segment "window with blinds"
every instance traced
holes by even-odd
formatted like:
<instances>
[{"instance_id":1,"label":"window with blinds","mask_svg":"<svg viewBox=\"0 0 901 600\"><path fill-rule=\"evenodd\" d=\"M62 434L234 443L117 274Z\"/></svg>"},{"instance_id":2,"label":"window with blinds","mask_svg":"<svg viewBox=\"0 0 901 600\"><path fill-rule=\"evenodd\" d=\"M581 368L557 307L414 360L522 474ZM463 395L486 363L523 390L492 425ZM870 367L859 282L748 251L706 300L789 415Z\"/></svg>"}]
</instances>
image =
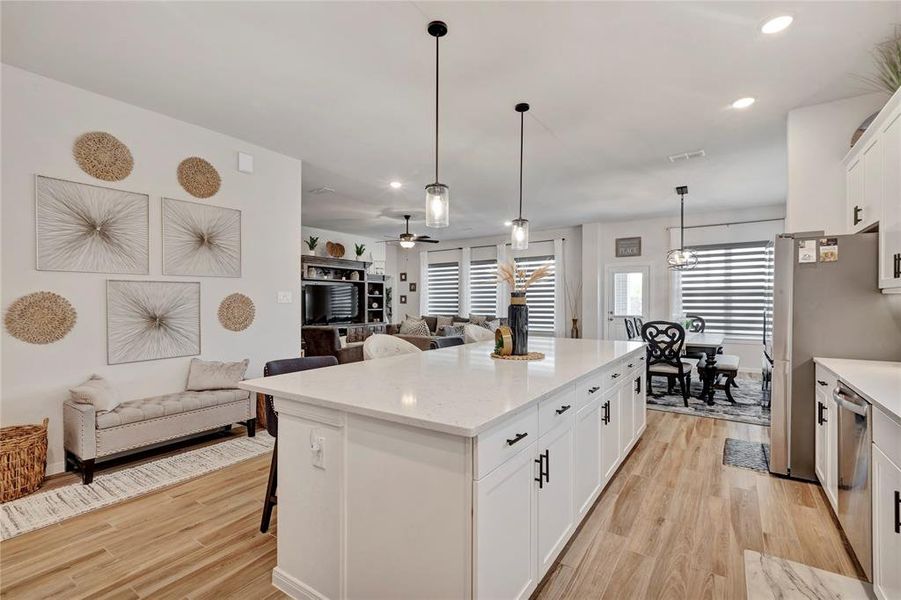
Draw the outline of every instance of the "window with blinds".
<instances>
[{"instance_id":1,"label":"window with blinds","mask_svg":"<svg viewBox=\"0 0 901 600\"><path fill-rule=\"evenodd\" d=\"M428 265L428 315L457 315L459 308L459 263L437 263Z\"/></svg>"},{"instance_id":2,"label":"window with blinds","mask_svg":"<svg viewBox=\"0 0 901 600\"><path fill-rule=\"evenodd\" d=\"M699 261L695 268L681 272L681 293L683 314L701 315L705 320L705 332L720 333L731 339L762 340L765 313L772 310L772 252L768 250L767 241L746 243L700 246L691 248L697 252Z\"/></svg>"},{"instance_id":3,"label":"window with blinds","mask_svg":"<svg viewBox=\"0 0 901 600\"><path fill-rule=\"evenodd\" d=\"M524 269L527 278L537 269L548 264L550 269L546 276L528 288L526 298L529 311L529 333L553 335L556 309L555 302L556 295L554 270L555 260L553 256L538 256L534 257L524 257L515 259L517 269Z\"/></svg>"},{"instance_id":4,"label":"window with blinds","mask_svg":"<svg viewBox=\"0 0 901 600\"><path fill-rule=\"evenodd\" d=\"M496 259L471 261L469 270L470 278L470 312L479 315L497 315L497 263Z\"/></svg>"}]
</instances>

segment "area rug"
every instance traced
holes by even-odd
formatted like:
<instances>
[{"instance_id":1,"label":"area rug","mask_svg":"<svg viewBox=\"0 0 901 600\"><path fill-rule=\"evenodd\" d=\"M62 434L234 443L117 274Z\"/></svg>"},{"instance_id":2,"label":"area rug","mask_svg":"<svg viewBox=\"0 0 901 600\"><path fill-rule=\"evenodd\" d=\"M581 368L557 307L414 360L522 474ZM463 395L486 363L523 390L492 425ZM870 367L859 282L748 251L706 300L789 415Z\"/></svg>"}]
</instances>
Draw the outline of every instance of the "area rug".
<instances>
[{"instance_id":1,"label":"area rug","mask_svg":"<svg viewBox=\"0 0 901 600\"><path fill-rule=\"evenodd\" d=\"M769 472L769 456L770 452L768 444L730 438L725 439L723 455L723 465L732 466L764 472Z\"/></svg>"},{"instance_id":2,"label":"area rug","mask_svg":"<svg viewBox=\"0 0 901 600\"><path fill-rule=\"evenodd\" d=\"M672 394L666 394L666 378L655 377L647 398L648 409L714 418L765 426L770 426L770 410L761 406L762 394L759 380L749 379L737 379L739 387L731 389L736 405L729 403L723 390L716 390L714 397L714 406L709 406L697 397L702 389L702 383L692 380L689 407L685 407L677 383Z\"/></svg>"},{"instance_id":3,"label":"area rug","mask_svg":"<svg viewBox=\"0 0 901 600\"><path fill-rule=\"evenodd\" d=\"M0 505L0 540L6 540L30 531L48 526L87 512L140 496L206 474L271 451L274 445L274 438L260 430L254 438L244 437L226 441L106 474L98 474L90 486L78 483L44 492L40 492Z\"/></svg>"}]
</instances>

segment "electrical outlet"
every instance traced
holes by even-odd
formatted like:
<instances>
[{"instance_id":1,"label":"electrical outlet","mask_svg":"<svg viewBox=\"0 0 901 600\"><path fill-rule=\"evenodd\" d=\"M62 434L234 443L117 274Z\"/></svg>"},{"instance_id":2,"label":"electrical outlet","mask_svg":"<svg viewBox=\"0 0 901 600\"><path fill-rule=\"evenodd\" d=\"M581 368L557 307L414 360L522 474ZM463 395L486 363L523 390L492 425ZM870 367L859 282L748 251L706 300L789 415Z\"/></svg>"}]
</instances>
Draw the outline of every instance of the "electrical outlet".
<instances>
[{"instance_id":1,"label":"electrical outlet","mask_svg":"<svg viewBox=\"0 0 901 600\"><path fill-rule=\"evenodd\" d=\"M293 295L291 291L279 291L277 294L277 303L283 304L292 303L293 301Z\"/></svg>"},{"instance_id":2,"label":"electrical outlet","mask_svg":"<svg viewBox=\"0 0 901 600\"><path fill-rule=\"evenodd\" d=\"M312 463L314 467L325 470L324 453L325 438L320 436L316 437L311 436L311 443Z\"/></svg>"}]
</instances>

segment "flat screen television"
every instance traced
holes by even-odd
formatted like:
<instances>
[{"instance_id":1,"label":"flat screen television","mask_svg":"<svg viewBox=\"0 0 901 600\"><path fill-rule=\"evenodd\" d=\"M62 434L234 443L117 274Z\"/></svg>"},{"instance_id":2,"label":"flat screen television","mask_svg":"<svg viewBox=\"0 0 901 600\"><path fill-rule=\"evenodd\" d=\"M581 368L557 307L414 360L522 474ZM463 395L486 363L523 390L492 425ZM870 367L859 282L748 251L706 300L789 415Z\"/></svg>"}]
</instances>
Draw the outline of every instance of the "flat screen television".
<instances>
[{"instance_id":1,"label":"flat screen television","mask_svg":"<svg viewBox=\"0 0 901 600\"><path fill-rule=\"evenodd\" d=\"M360 322L361 298L362 285L341 282L329 283L305 283L303 287L304 325L326 325L336 323L345 323Z\"/></svg>"}]
</instances>

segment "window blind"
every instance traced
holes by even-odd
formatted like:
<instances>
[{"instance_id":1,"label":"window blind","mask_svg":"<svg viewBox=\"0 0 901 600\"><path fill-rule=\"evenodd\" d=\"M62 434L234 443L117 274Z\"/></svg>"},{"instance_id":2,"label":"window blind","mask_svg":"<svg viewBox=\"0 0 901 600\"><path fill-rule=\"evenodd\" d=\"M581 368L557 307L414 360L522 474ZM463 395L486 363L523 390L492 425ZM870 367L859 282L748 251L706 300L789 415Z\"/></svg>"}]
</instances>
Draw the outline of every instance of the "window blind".
<instances>
[{"instance_id":1,"label":"window blind","mask_svg":"<svg viewBox=\"0 0 901 600\"><path fill-rule=\"evenodd\" d=\"M681 286L682 308L685 314L698 315L705 319L705 332L720 333L731 339L762 340L765 311L772 311L772 252L768 250L768 242L756 242L699 246L691 248L698 254L698 264L694 269L681 271Z\"/></svg>"},{"instance_id":2,"label":"window blind","mask_svg":"<svg viewBox=\"0 0 901 600\"><path fill-rule=\"evenodd\" d=\"M547 335L553 335L555 330L555 313L556 309L555 302L556 293L555 276L555 261L554 256L550 256L519 257L515 259L516 267L525 271L527 278L540 267L547 265L550 269L546 276L528 288L526 298L529 311L529 332Z\"/></svg>"},{"instance_id":3,"label":"window blind","mask_svg":"<svg viewBox=\"0 0 901 600\"><path fill-rule=\"evenodd\" d=\"M497 315L497 259L471 261L469 270L470 276L470 310L473 314L482 315Z\"/></svg>"},{"instance_id":4,"label":"window blind","mask_svg":"<svg viewBox=\"0 0 901 600\"><path fill-rule=\"evenodd\" d=\"M459 262L451 263L436 263L428 265L428 313L432 315L457 315L459 308Z\"/></svg>"}]
</instances>

